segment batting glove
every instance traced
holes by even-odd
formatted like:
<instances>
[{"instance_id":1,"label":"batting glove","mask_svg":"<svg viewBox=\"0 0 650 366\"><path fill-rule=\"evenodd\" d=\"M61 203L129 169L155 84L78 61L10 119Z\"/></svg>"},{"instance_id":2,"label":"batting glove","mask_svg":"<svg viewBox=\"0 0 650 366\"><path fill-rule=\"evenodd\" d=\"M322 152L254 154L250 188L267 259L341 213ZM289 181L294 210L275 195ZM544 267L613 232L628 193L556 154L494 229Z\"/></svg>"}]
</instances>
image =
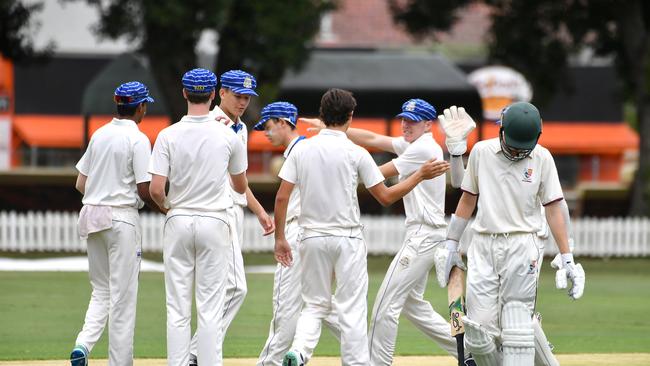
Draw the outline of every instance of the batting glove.
<instances>
[{"instance_id":1,"label":"batting glove","mask_svg":"<svg viewBox=\"0 0 650 366\"><path fill-rule=\"evenodd\" d=\"M585 273L581 264L575 264L572 253L566 253L556 256L556 257L551 264L553 267L558 269L556 273L556 288L561 289L566 289L568 286L568 280L571 280L572 285L568 292L569 297L575 300L579 299L583 295L585 284ZM559 263L555 260L560 259Z\"/></svg>"},{"instance_id":2,"label":"batting glove","mask_svg":"<svg viewBox=\"0 0 650 366\"><path fill-rule=\"evenodd\" d=\"M447 239L436 248L434 255L434 260L437 280L441 288L443 288L447 286L452 268L456 266L464 271L468 270L462 260L459 249L459 242L452 239Z\"/></svg>"},{"instance_id":3,"label":"batting glove","mask_svg":"<svg viewBox=\"0 0 650 366\"><path fill-rule=\"evenodd\" d=\"M451 155L459 156L464 154L467 149L467 137L472 130L476 128L476 124L470 116L468 115L463 107L452 106L443 111L443 115L437 116L441 127L446 136L446 140L445 142L448 150Z\"/></svg>"}]
</instances>

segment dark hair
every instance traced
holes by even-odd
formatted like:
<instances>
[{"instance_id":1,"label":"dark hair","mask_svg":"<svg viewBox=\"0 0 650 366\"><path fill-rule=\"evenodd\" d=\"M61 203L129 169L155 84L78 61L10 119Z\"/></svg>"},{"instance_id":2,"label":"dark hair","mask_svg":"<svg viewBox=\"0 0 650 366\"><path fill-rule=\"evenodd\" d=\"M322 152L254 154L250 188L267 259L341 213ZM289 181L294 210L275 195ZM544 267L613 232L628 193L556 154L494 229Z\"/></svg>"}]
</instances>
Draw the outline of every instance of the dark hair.
<instances>
[{"instance_id":1,"label":"dark hair","mask_svg":"<svg viewBox=\"0 0 650 366\"><path fill-rule=\"evenodd\" d=\"M119 117L120 116L133 117L135 114L138 107L141 103L133 105L123 105L125 104L120 105L120 104L116 105L117 109L117 113Z\"/></svg>"},{"instance_id":2,"label":"dark hair","mask_svg":"<svg viewBox=\"0 0 650 366\"><path fill-rule=\"evenodd\" d=\"M345 124L351 116L356 106L356 101L351 92L341 89L331 88L322 97L320 107L320 118L326 126L340 126Z\"/></svg>"},{"instance_id":3,"label":"dark hair","mask_svg":"<svg viewBox=\"0 0 650 366\"><path fill-rule=\"evenodd\" d=\"M283 118L273 117L269 119L271 120L269 121L273 121L273 123L280 123L280 121L282 121L286 124L292 129L290 130L294 130L297 128L291 123L290 123L286 120Z\"/></svg>"},{"instance_id":4,"label":"dark hair","mask_svg":"<svg viewBox=\"0 0 650 366\"><path fill-rule=\"evenodd\" d=\"M207 103L210 99L211 93L201 93L191 92L186 89L187 99L188 101L193 104L202 104Z\"/></svg>"}]
</instances>

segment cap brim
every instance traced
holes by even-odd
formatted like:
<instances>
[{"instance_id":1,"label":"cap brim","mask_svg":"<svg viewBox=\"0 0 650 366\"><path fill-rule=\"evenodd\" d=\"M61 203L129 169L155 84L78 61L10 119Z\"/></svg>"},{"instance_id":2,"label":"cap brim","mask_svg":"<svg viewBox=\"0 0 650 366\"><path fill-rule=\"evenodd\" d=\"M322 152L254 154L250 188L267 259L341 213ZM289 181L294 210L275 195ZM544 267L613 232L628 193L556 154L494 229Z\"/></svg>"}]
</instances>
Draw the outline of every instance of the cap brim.
<instances>
[{"instance_id":1,"label":"cap brim","mask_svg":"<svg viewBox=\"0 0 650 366\"><path fill-rule=\"evenodd\" d=\"M258 123L254 125L253 130L259 131L263 131L264 129L265 123L271 118L269 117L265 118L262 118Z\"/></svg>"},{"instance_id":2,"label":"cap brim","mask_svg":"<svg viewBox=\"0 0 650 366\"><path fill-rule=\"evenodd\" d=\"M405 118L415 122L419 122L424 120L423 118L411 112L402 112L395 117L398 118Z\"/></svg>"},{"instance_id":3,"label":"cap brim","mask_svg":"<svg viewBox=\"0 0 650 366\"><path fill-rule=\"evenodd\" d=\"M247 95L258 96L258 95L253 89L245 88L230 88L232 92L238 94Z\"/></svg>"}]
</instances>

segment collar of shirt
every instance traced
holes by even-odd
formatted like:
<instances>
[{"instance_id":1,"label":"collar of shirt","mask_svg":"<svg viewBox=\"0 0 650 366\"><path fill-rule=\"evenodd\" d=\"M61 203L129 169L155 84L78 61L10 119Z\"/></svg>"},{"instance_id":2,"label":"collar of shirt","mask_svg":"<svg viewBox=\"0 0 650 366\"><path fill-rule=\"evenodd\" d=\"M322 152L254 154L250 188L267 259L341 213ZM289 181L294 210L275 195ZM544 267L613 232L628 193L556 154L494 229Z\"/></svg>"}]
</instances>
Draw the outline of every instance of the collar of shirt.
<instances>
[{"instance_id":1,"label":"collar of shirt","mask_svg":"<svg viewBox=\"0 0 650 366\"><path fill-rule=\"evenodd\" d=\"M284 157L287 158L294 147L298 142L305 139L307 137L303 136L297 136L291 141L285 150L283 154Z\"/></svg>"},{"instance_id":2,"label":"collar of shirt","mask_svg":"<svg viewBox=\"0 0 650 366\"><path fill-rule=\"evenodd\" d=\"M207 115L186 115L181 118L180 122L201 123L203 123L212 121L209 114L205 114Z\"/></svg>"},{"instance_id":3,"label":"collar of shirt","mask_svg":"<svg viewBox=\"0 0 650 366\"><path fill-rule=\"evenodd\" d=\"M133 120L127 119L123 119L113 118L112 123L116 125L121 126L136 127L137 129L137 125Z\"/></svg>"},{"instance_id":4,"label":"collar of shirt","mask_svg":"<svg viewBox=\"0 0 650 366\"><path fill-rule=\"evenodd\" d=\"M319 134L322 135L328 135L338 137L348 138L345 132L337 130L329 129L325 128L325 129L320 130Z\"/></svg>"},{"instance_id":5,"label":"collar of shirt","mask_svg":"<svg viewBox=\"0 0 650 366\"><path fill-rule=\"evenodd\" d=\"M499 139L498 137L493 140L496 140L496 144L492 144L491 143L490 148L494 154L499 154L499 153L503 154L501 147L500 137ZM527 158L532 159L533 159L532 155L532 151L531 154L528 155ZM533 149L537 148L537 144Z\"/></svg>"}]
</instances>

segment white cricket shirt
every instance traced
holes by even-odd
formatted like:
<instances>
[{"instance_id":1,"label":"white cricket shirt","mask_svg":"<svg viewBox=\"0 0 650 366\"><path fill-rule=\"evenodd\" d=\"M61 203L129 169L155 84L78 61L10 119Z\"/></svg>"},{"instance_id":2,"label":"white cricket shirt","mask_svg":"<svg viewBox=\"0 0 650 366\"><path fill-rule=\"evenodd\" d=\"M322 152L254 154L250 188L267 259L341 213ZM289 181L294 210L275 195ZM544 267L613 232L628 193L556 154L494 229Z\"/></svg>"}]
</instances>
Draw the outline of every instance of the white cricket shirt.
<instances>
[{"instance_id":1,"label":"white cricket shirt","mask_svg":"<svg viewBox=\"0 0 650 366\"><path fill-rule=\"evenodd\" d=\"M298 218L300 214L300 189L295 185L293 190L292 190L288 204L287 214L286 217L286 221L289 222L290 220ZM304 142L305 138L304 136L298 136L293 139L289 144L285 150L283 155L286 160L292 151L295 146L299 143Z\"/></svg>"},{"instance_id":2,"label":"white cricket shirt","mask_svg":"<svg viewBox=\"0 0 650 366\"><path fill-rule=\"evenodd\" d=\"M403 198L406 217L405 225L423 224L435 227L445 227L445 198L446 182L445 173L435 178L421 182ZM410 144L402 137L392 139L392 146L398 157L392 161L399 174L399 180L403 181L419 169L427 160L435 158L439 161L444 160L442 149L430 133L426 133Z\"/></svg>"},{"instance_id":3,"label":"white cricket shirt","mask_svg":"<svg viewBox=\"0 0 650 366\"><path fill-rule=\"evenodd\" d=\"M214 212L232 207L233 201L230 192L230 174L237 175L246 171L247 164L245 147L231 129L221 123L217 122L208 115L201 116L185 116L178 122L162 130L159 134L154 146L149 168L150 173L167 177L169 181L168 206L172 209L188 209Z\"/></svg>"},{"instance_id":4,"label":"white cricket shirt","mask_svg":"<svg viewBox=\"0 0 650 366\"><path fill-rule=\"evenodd\" d=\"M148 138L138 128L136 123L131 120L114 118L111 122L101 127L93 134L86 151L76 166L77 170L87 177L84 196L81 202L85 205L93 205L140 208L144 205L137 192L137 183L149 182L152 176L146 171L151 151L151 146Z\"/></svg>"},{"instance_id":5,"label":"white cricket shirt","mask_svg":"<svg viewBox=\"0 0 650 366\"><path fill-rule=\"evenodd\" d=\"M322 129L319 134L296 145L284 164L279 174L280 178L297 186L300 191L300 215L297 221L302 228L330 235L345 236L358 235L360 228L360 212L357 195L357 187L360 180L368 189L384 181L384 177L368 152L348 139L345 132L327 129Z\"/></svg>"},{"instance_id":6,"label":"white cricket shirt","mask_svg":"<svg viewBox=\"0 0 650 366\"><path fill-rule=\"evenodd\" d=\"M514 162L509 160L503 155L498 138L478 142L473 148L470 154L468 164L461 187L465 191L474 195L478 194L478 211L473 227L479 233L536 233L542 229L542 220L540 206L548 204L564 198L554 161L549 151L542 146L538 144L527 158Z\"/></svg>"},{"instance_id":7,"label":"white cricket shirt","mask_svg":"<svg viewBox=\"0 0 650 366\"><path fill-rule=\"evenodd\" d=\"M235 124L231 122L227 125L238 137L241 141L246 151L247 151L247 146L248 136L247 127L245 123L238 117L238 125L242 127L236 132L231 127ZM232 185L231 184L230 192L232 196L234 203L243 207L247 207L247 201L245 193L241 194L232 189ZM215 106L210 113L211 117L219 115L228 117L219 106ZM247 163L247 153L246 155L246 165Z\"/></svg>"}]
</instances>

